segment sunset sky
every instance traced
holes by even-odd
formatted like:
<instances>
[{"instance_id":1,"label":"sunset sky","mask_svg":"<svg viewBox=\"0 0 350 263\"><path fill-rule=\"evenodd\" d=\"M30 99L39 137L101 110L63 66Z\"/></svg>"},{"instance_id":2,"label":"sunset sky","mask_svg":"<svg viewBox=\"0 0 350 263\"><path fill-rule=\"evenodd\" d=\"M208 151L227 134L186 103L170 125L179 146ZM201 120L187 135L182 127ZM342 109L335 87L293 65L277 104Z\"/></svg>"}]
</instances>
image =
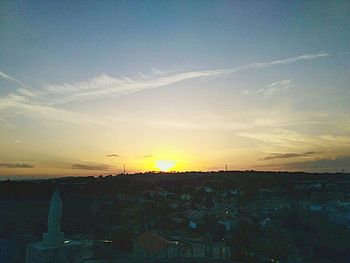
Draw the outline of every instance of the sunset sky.
<instances>
[{"instance_id":1,"label":"sunset sky","mask_svg":"<svg viewBox=\"0 0 350 263\"><path fill-rule=\"evenodd\" d=\"M223 170L226 163L229 170L275 170L331 172L350 171L350 1L68 1L4 1L0 2L0 178L25 178L68 175L96 175L122 172L124 163L128 172L134 172L167 169L182 171L191 170Z\"/></svg>"}]
</instances>

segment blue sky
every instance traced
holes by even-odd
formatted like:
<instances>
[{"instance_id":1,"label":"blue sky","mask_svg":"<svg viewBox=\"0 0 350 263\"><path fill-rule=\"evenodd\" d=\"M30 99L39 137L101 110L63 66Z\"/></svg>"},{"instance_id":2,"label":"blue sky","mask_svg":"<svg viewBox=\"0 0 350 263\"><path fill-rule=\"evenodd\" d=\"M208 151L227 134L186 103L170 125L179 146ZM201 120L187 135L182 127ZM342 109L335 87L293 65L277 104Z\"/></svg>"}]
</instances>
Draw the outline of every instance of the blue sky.
<instances>
[{"instance_id":1,"label":"blue sky","mask_svg":"<svg viewBox=\"0 0 350 263\"><path fill-rule=\"evenodd\" d=\"M349 65L350 5L347 1L51 1L2 1L0 8L0 121L1 146L7 151L0 155L0 171L2 175L38 174L42 175L87 174L121 170L122 163L128 163L132 171L152 170L152 163L160 159L172 159L179 170L196 169L203 170L218 169L226 163L233 169L258 169L319 170L336 171L350 168ZM317 168L320 162L327 163L327 167ZM116 154L115 158L106 158L107 154ZM74 169L89 166L93 169ZM33 167L17 165L28 164Z\"/></svg>"}]
</instances>

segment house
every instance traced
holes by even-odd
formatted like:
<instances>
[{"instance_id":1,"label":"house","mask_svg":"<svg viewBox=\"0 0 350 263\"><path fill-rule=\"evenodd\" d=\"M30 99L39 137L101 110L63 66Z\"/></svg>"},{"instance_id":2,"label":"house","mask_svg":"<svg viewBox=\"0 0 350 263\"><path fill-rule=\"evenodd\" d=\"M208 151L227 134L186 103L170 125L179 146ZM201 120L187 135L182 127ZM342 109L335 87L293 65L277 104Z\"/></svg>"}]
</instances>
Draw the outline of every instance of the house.
<instances>
[{"instance_id":1,"label":"house","mask_svg":"<svg viewBox=\"0 0 350 263\"><path fill-rule=\"evenodd\" d=\"M260 221L261 226L264 228L269 226L271 222L271 219L268 217L266 217L266 218Z\"/></svg>"},{"instance_id":2,"label":"house","mask_svg":"<svg viewBox=\"0 0 350 263\"><path fill-rule=\"evenodd\" d=\"M189 201L191 198L189 194L188 193L184 193L180 195L181 200Z\"/></svg>"},{"instance_id":3,"label":"house","mask_svg":"<svg viewBox=\"0 0 350 263\"><path fill-rule=\"evenodd\" d=\"M138 258L162 258L173 257L177 256L178 252L178 247L179 241L174 241L168 240L154 233L148 231L138 236L134 243L133 255Z\"/></svg>"},{"instance_id":4,"label":"house","mask_svg":"<svg viewBox=\"0 0 350 263\"><path fill-rule=\"evenodd\" d=\"M166 191L163 187L155 187L154 192L156 195L164 197L169 197L174 196L174 193Z\"/></svg>"},{"instance_id":5,"label":"house","mask_svg":"<svg viewBox=\"0 0 350 263\"><path fill-rule=\"evenodd\" d=\"M228 192L232 195L239 195L239 189L233 189Z\"/></svg>"},{"instance_id":6,"label":"house","mask_svg":"<svg viewBox=\"0 0 350 263\"><path fill-rule=\"evenodd\" d=\"M192 229L197 229L198 227L198 222L194 222L196 221L190 219L189 222L188 227Z\"/></svg>"},{"instance_id":7,"label":"house","mask_svg":"<svg viewBox=\"0 0 350 263\"><path fill-rule=\"evenodd\" d=\"M214 191L214 189L210 186L206 186L204 189L206 193L210 193Z\"/></svg>"},{"instance_id":8,"label":"house","mask_svg":"<svg viewBox=\"0 0 350 263\"><path fill-rule=\"evenodd\" d=\"M309 185L308 188L311 189L318 190L322 188L322 184L318 182L317 183Z\"/></svg>"},{"instance_id":9,"label":"house","mask_svg":"<svg viewBox=\"0 0 350 263\"><path fill-rule=\"evenodd\" d=\"M175 203L170 203L169 206L171 209L175 209L179 207L179 204Z\"/></svg>"},{"instance_id":10,"label":"house","mask_svg":"<svg viewBox=\"0 0 350 263\"><path fill-rule=\"evenodd\" d=\"M329 213L328 217L331 222L338 225L344 225L348 228L350 229L350 212L344 212L336 211L338 212Z\"/></svg>"},{"instance_id":11,"label":"house","mask_svg":"<svg viewBox=\"0 0 350 263\"><path fill-rule=\"evenodd\" d=\"M175 196L175 194L171 192L165 192L160 195L166 198L170 198L174 196Z\"/></svg>"},{"instance_id":12,"label":"house","mask_svg":"<svg viewBox=\"0 0 350 263\"><path fill-rule=\"evenodd\" d=\"M223 216L218 219L218 224L219 224L223 225L226 231L231 231L236 225L236 220L234 220L234 219L227 216Z\"/></svg>"},{"instance_id":13,"label":"house","mask_svg":"<svg viewBox=\"0 0 350 263\"><path fill-rule=\"evenodd\" d=\"M165 191L166 190L162 187L155 187L154 190L155 193L160 194L164 193Z\"/></svg>"},{"instance_id":14,"label":"house","mask_svg":"<svg viewBox=\"0 0 350 263\"><path fill-rule=\"evenodd\" d=\"M313 212L319 212L323 210L322 206L320 205L319 205L313 204L315 205L310 205L309 208L310 211Z\"/></svg>"},{"instance_id":15,"label":"house","mask_svg":"<svg viewBox=\"0 0 350 263\"><path fill-rule=\"evenodd\" d=\"M186 211L186 213L188 220L188 227L191 229L197 229L202 221L204 214L198 211L192 210L190 210L190 209Z\"/></svg>"},{"instance_id":16,"label":"house","mask_svg":"<svg viewBox=\"0 0 350 263\"><path fill-rule=\"evenodd\" d=\"M220 193L220 197L225 198L225 200L230 200L234 198L239 195L239 191L237 189L233 189L233 190L224 191Z\"/></svg>"}]
</instances>

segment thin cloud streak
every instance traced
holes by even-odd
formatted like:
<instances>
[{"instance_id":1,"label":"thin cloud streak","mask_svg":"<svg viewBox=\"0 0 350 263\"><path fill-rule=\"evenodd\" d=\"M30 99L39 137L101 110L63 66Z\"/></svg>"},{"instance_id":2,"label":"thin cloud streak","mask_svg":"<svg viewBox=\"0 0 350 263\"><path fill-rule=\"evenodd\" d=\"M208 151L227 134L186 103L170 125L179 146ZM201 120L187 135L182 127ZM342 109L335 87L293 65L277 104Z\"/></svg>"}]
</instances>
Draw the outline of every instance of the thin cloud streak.
<instances>
[{"instance_id":1,"label":"thin cloud streak","mask_svg":"<svg viewBox=\"0 0 350 263\"><path fill-rule=\"evenodd\" d=\"M263 149L267 147L273 147L276 149L286 149L296 151L301 151L306 148L313 149L317 149L317 151L329 151L332 149L337 149L338 151L342 149L348 149L350 146L350 136L335 136L330 134L315 136L308 135L288 130L282 129L272 129L268 132L239 132L238 135L244 137L251 139L256 140Z\"/></svg>"},{"instance_id":2,"label":"thin cloud streak","mask_svg":"<svg viewBox=\"0 0 350 263\"><path fill-rule=\"evenodd\" d=\"M292 80L283 80L279 81L276 81L270 84L263 88L256 90L252 90L248 89L243 91L243 95L254 94L261 94L263 95L265 99L267 99L282 92L286 92L287 91L294 86L291 81Z\"/></svg>"},{"instance_id":3,"label":"thin cloud streak","mask_svg":"<svg viewBox=\"0 0 350 263\"><path fill-rule=\"evenodd\" d=\"M17 168L34 168L34 165L25 163L0 163L0 167L5 168L12 168L10 169Z\"/></svg>"},{"instance_id":4,"label":"thin cloud streak","mask_svg":"<svg viewBox=\"0 0 350 263\"><path fill-rule=\"evenodd\" d=\"M18 80L6 74L1 71L0 72L0 77L6 79L10 80L15 81L17 82Z\"/></svg>"},{"instance_id":5,"label":"thin cloud streak","mask_svg":"<svg viewBox=\"0 0 350 263\"><path fill-rule=\"evenodd\" d=\"M120 157L120 155L116 154L107 154L104 156L109 157Z\"/></svg>"},{"instance_id":6,"label":"thin cloud streak","mask_svg":"<svg viewBox=\"0 0 350 263\"><path fill-rule=\"evenodd\" d=\"M138 158L150 158L155 157L153 155L149 154L145 155L139 155Z\"/></svg>"},{"instance_id":7,"label":"thin cloud streak","mask_svg":"<svg viewBox=\"0 0 350 263\"><path fill-rule=\"evenodd\" d=\"M87 115L57 108L58 107L49 106L43 103L33 102L30 97L14 94L10 94L0 99L0 113L7 113L13 111L13 113L11 116L17 115L26 114L33 118L36 118L49 120L53 120L61 122L67 122L76 124L87 123L96 124L102 126L108 126L107 124L98 120L94 119ZM8 121L4 119L3 122Z\"/></svg>"},{"instance_id":8,"label":"thin cloud streak","mask_svg":"<svg viewBox=\"0 0 350 263\"><path fill-rule=\"evenodd\" d=\"M291 82L291 80L283 80L281 81L277 81L270 84L266 87L258 90L257 92L260 93L262 93L265 98L269 98L272 96L277 94L281 92L287 91L293 86Z\"/></svg>"},{"instance_id":9,"label":"thin cloud streak","mask_svg":"<svg viewBox=\"0 0 350 263\"><path fill-rule=\"evenodd\" d=\"M99 124L106 127L106 123L102 123L98 120L91 120L88 116L60 109L58 104L63 104L72 101L81 101L94 99L106 96L111 96L118 97L149 89L168 86L181 81L206 77L223 76L244 70L253 69L260 69L277 65L281 65L295 63L299 61L317 59L332 55L328 53L320 53L318 54L307 54L295 57L260 63L252 63L244 66L225 69L195 71L185 72L168 75L158 70L153 70L153 75L148 77L136 78L123 77L115 78L104 74L87 81L70 84L56 85L46 85L40 90L33 91L28 88L22 88L18 89L14 92L0 98L0 113L7 112L11 109L16 114L30 114L33 116L52 120L79 123L83 122ZM19 81L1 72L1 77L10 79L19 83Z\"/></svg>"},{"instance_id":10,"label":"thin cloud streak","mask_svg":"<svg viewBox=\"0 0 350 263\"><path fill-rule=\"evenodd\" d=\"M26 86L25 84L15 78L8 75L1 71L0 72L0 78L6 79L12 81L13 81L19 84L24 87Z\"/></svg>"},{"instance_id":11,"label":"thin cloud streak","mask_svg":"<svg viewBox=\"0 0 350 263\"><path fill-rule=\"evenodd\" d=\"M144 90L167 86L181 81L205 77L217 76L230 74L241 71L251 69L260 69L278 65L282 65L294 63L299 61L316 59L332 55L328 53L320 53L318 54L307 54L295 57L277 60L269 62L261 62L253 63L243 66L225 69L210 70L194 71L178 73L171 75L159 74L155 73L151 79L146 77L140 78L134 78L124 77L116 78L103 74L88 81L81 82L70 84L67 83L62 85L48 85L44 87L45 91L48 92L56 98L61 97L58 99L52 99L52 104L63 103L76 100L83 100L89 98L95 98L99 96L108 95L122 96Z\"/></svg>"},{"instance_id":12,"label":"thin cloud streak","mask_svg":"<svg viewBox=\"0 0 350 263\"><path fill-rule=\"evenodd\" d=\"M82 164L73 164L72 167L72 169L83 170L91 170L102 171L109 170L111 167L107 165L103 164L92 165Z\"/></svg>"},{"instance_id":13,"label":"thin cloud streak","mask_svg":"<svg viewBox=\"0 0 350 263\"><path fill-rule=\"evenodd\" d=\"M307 151L309 152L297 153L273 153L268 156L267 156L260 160L267 160L282 159L286 159L298 157L304 157L312 155L316 153L317 152L311 151Z\"/></svg>"},{"instance_id":14,"label":"thin cloud streak","mask_svg":"<svg viewBox=\"0 0 350 263\"><path fill-rule=\"evenodd\" d=\"M261 169L283 170L298 171L317 171L321 172L330 171L328 172L335 171L342 172L344 168L346 172L350 171L350 156L341 156L334 158L323 158L311 160L300 162L292 162L279 164L275 164L259 165L253 166L254 168Z\"/></svg>"}]
</instances>

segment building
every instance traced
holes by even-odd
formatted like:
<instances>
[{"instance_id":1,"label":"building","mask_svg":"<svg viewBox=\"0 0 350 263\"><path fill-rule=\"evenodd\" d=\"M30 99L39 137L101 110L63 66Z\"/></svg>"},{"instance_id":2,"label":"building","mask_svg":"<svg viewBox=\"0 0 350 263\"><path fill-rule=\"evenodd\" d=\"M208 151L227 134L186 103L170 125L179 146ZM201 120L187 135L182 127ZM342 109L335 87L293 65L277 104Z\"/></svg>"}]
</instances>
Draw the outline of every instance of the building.
<instances>
[{"instance_id":1,"label":"building","mask_svg":"<svg viewBox=\"0 0 350 263\"><path fill-rule=\"evenodd\" d=\"M237 224L237 220L234 219L230 217L226 216L221 216L218 221L218 223L224 226L225 230L226 231L230 231L234 228L235 228Z\"/></svg>"},{"instance_id":2,"label":"building","mask_svg":"<svg viewBox=\"0 0 350 263\"><path fill-rule=\"evenodd\" d=\"M191 200L191 196L187 193L184 193L180 195L181 200L187 201Z\"/></svg>"},{"instance_id":3,"label":"building","mask_svg":"<svg viewBox=\"0 0 350 263\"><path fill-rule=\"evenodd\" d=\"M133 256L139 258L159 258L176 257L178 254L178 248L179 242L175 241L171 241L164 238L154 233L147 231L142 234L135 240L134 245L133 252Z\"/></svg>"}]
</instances>

